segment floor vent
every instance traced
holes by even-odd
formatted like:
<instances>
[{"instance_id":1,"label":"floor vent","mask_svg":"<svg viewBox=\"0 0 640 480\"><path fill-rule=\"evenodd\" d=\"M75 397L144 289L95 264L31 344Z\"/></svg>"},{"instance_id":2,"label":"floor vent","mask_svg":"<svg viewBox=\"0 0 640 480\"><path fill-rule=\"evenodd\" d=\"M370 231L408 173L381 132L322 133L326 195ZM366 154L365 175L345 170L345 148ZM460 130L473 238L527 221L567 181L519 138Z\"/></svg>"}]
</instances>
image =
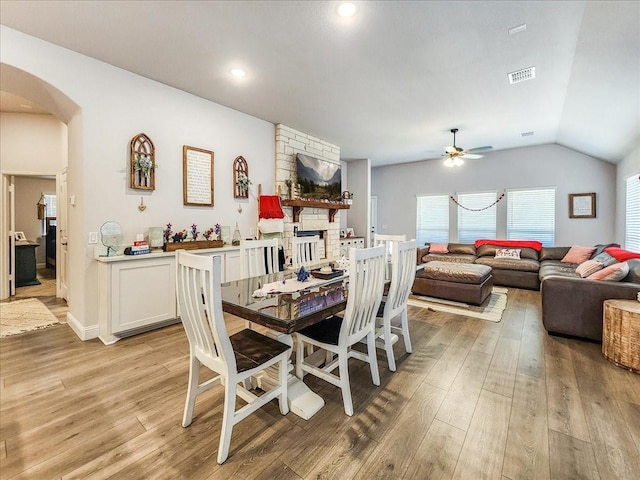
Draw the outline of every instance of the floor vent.
<instances>
[{"instance_id":1,"label":"floor vent","mask_svg":"<svg viewBox=\"0 0 640 480\"><path fill-rule=\"evenodd\" d=\"M514 84L533 79L535 78L535 67L529 67L524 69L517 71L509 73L508 76L510 84Z\"/></svg>"}]
</instances>

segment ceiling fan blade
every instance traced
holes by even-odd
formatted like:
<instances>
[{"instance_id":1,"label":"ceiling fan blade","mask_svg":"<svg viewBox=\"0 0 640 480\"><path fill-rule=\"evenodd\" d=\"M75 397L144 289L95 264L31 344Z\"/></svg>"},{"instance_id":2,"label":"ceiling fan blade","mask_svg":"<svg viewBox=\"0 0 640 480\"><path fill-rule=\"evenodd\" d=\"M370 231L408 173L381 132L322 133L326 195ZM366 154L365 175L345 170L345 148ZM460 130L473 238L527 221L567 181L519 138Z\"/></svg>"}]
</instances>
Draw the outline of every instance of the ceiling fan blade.
<instances>
[{"instance_id":1,"label":"ceiling fan blade","mask_svg":"<svg viewBox=\"0 0 640 480\"><path fill-rule=\"evenodd\" d=\"M476 153L485 152L493 149L493 147L491 146L481 146L483 147L478 147L467 150L467 152L472 153Z\"/></svg>"},{"instance_id":2,"label":"ceiling fan blade","mask_svg":"<svg viewBox=\"0 0 640 480\"><path fill-rule=\"evenodd\" d=\"M469 159L478 159L483 157L483 155L473 154L467 153L465 153L461 155L462 158Z\"/></svg>"}]
</instances>

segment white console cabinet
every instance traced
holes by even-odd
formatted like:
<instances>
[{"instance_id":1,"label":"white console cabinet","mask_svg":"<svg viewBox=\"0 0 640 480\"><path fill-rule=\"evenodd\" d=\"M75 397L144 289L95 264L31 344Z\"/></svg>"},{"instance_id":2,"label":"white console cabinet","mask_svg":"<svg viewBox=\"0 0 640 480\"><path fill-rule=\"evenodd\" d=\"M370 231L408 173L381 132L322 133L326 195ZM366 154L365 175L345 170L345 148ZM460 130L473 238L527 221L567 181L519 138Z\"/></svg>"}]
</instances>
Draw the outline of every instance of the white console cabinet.
<instances>
[{"instance_id":1,"label":"white console cabinet","mask_svg":"<svg viewBox=\"0 0 640 480\"><path fill-rule=\"evenodd\" d=\"M348 257L349 251L352 248L365 248L365 237L349 237L347 238L340 238L340 257Z\"/></svg>"},{"instance_id":2,"label":"white console cabinet","mask_svg":"<svg viewBox=\"0 0 640 480\"><path fill-rule=\"evenodd\" d=\"M121 338L177 322L178 316L175 291L175 251L134 256L96 257L98 264L99 338L106 344L113 344ZM218 249L194 250L189 252L204 255L218 254L222 256L222 282L229 281L239 278L240 263L238 246Z\"/></svg>"}]
</instances>

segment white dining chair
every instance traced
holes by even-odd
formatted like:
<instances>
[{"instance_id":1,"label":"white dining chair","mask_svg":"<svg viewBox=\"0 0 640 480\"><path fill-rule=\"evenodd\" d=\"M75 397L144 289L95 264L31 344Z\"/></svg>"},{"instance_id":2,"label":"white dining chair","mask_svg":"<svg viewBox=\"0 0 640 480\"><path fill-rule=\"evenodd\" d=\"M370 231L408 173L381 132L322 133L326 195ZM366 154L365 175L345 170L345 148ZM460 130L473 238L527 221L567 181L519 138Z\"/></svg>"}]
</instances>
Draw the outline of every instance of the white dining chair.
<instances>
[{"instance_id":1,"label":"white dining chair","mask_svg":"<svg viewBox=\"0 0 640 480\"><path fill-rule=\"evenodd\" d=\"M274 273L279 271L278 256L278 238L267 240L245 240L240 242L241 278L245 278Z\"/></svg>"},{"instance_id":2,"label":"white dining chair","mask_svg":"<svg viewBox=\"0 0 640 480\"><path fill-rule=\"evenodd\" d=\"M302 380L306 373L310 373L340 388L342 392L345 413L351 417L354 413L350 387L348 367L348 359L353 357L369 363L373 382L376 386L380 384L375 343L375 317L381 302L384 286L384 246L365 249L351 248L350 253L349 280L347 305L342 317L336 315L296 332L296 376ZM323 367L316 367L314 361L322 351L318 350L312 354L308 349L305 356L305 345L321 348L337 357L327 361ZM367 354L352 349L353 345L366 338ZM337 376L332 373L337 367L339 371Z\"/></svg>"},{"instance_id":3,"label":"white dining chair","mask_svg":"<svg viewBox=\"0 0 640 480\"><path fill-rule=\"evenodd\" d=\"M189 379L182 424L184 428L192 424L196 396L220 384L225 389L222 425L217 458L218 463L223 463L228 457L233 426L273 399L278 398L280 411L284 415L288 413L287 392L287 364L290 353L290 346L251 330L243 330L231 336L227 332L223 315L220 285L221 257L193 255L179 249L176 253L176 293L182 321L189 343ZM278 384L259 396L246 389L243 384L250 377L272 366L278 366ZM201 364L218 374L217 376L200 384L199 375ZM247 404L236 410L236 396L240 397Z\"/></svg>"},{"instance_id":4,"label":"white dining chair","mask_svg":"<svg viewBox=\"0 0 640 480\"><path fill-rule=\"evenodd\" d=\"M389 264L391 253L391 242L396 241L406 241L406 235L394 234L382 234L374 233L374 246L383 245L386 247L385 252L385 259Z\"/></svg>"},{"instance_id":5,"label":"white dining chair","mask_svg":"<svg viewBox=\"0 0 640 480\"><path fill-rule=\"evenodd\" d=\"M300 237L294 236L292 240L292 265L295 270L301 267L301 266L308 267L314 266L318 264L320 260L319 255L319 247L320 237L317 235L313 236L306 236Z\"/></svg>"},{"instance_id":6,"label":"white dining chair","mask_svg":"<svg viewBox=\"0 0 640 480\"><path fill-rule=\"evenodd\" d=\"M397 333L403 337L406 352L411 353L412 349L408 325L407 309L409 296L415 278L416 268L416 252L417 244L415 240L405 242L391 241L391 274L389 290L385 298L382 317L378 319L376 336L381 339L387 355L388 364L391 371L396 371L396 366L393 345L398 338ZM396 326L391 321L400 316L400 326Z\"/></svg>"}]
</instances>

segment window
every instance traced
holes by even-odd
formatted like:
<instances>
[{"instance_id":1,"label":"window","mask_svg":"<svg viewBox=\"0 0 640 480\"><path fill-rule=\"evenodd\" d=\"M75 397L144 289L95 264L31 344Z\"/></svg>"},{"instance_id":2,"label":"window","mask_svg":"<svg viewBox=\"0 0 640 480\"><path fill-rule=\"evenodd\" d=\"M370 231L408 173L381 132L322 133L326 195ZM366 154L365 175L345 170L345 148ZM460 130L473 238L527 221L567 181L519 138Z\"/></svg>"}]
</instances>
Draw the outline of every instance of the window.
<instances>
[{"instance_id":1,"label":"window","mask_svg":"<svg viewBox=\"0 0 640 480\"><path fill-rule=\"evenodd\" d=\"M45 206L45 217L42 222L42 235L45 236L47 235L47 230L48 226L47 223L47 219L51 217L55 218L57 215L57 198L55 194L43 194Z\"/></svg>"},{"instance_id":2,"label":"window","mask_svg":"<svg viewBox=\"0 0 640 480\"><path fill-rule=\"evenodd\" d=\"M545 246L553 246L555 241L555 188L546 188L542 189L512 190L507 192L507 240L538 240Z\"/></svg>"},{"instance_id":3,"label":"window","mask_svg":"<svg viewBox=\"0 0 640 480\"><path fill-rule=\"evenodd\" d=\"M473 243L476 239L491 238L496 238L496 219L497 215L496 200L497 196L496 192L485 192L481 193L470 193L458 194L458 242L463 243Z\"/></svg>"},{"instance_id":4,"label":"window","mask_svg":"<svg viewBox=\"0 0 640 480\"><path fill-rule=\"evenodd\" d=\"M45 206L46 204L45 213L45 217L57 217L57 199L56 195L44 194Z\"/></svg>"},{"instance_id":5,"label":"window","mask_svg":"<svg viewBox=\"0 0 640 480\"><path fill-rule=\"evenodd\" d=\"M449 243L449 199L448 195L434 195L432 196L421 196L417 197L417 219L416 238L418 246L433 242L438 243Z\"/></svg>"},{"instance_id":6,"label":"window","mask_svg":"<svg viewBox=\"0 0 640 480\"><path fill-rule=\"evenodd\" d=\"M625 228L625 248L636 252L640 252L640 175L635 175L626 179L626 205Z\"/></svg>"}]
</instances>

